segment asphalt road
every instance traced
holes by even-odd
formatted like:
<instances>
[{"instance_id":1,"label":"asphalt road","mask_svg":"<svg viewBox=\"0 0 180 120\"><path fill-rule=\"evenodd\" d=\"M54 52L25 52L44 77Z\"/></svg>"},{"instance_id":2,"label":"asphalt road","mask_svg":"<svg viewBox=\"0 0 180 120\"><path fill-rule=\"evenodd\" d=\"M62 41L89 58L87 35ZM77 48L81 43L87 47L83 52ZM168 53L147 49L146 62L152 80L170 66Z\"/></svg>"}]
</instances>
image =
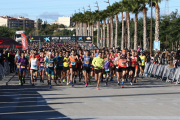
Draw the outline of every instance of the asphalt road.
<instances>
[{"instance_id":1,"label":"asphalt road","mask_svg":"<svg viewBox=\"0 0 180 120\"><path fill-rule=\"evenodd\" d=\"M38 79L34 87L29 84L31 78L26 78L26 83L24 86L20 86L19 84L17 75L11 74L5 77L0 83L0 120L47 120L45 119L52 120L66 119L71 120L94 120L99 119L103 120L107 119L112 120L180 120L180 86L175 84L167 83L161 81L153 78L149 78L139 79L137 83L132 86L127 82L125 84L123 89L118 86L116 80L109 82L108 86L105 86L103 81L100 84L100 90L96 90L96 83L92 78L92 85L90 85L86 88L82 83L77 82L73 88L70 86L65 86L65 84L62 86L57 86L53 83L52 89L49 89L45 80L45 83L40 83Z\"/></svg>"}]
</instances>

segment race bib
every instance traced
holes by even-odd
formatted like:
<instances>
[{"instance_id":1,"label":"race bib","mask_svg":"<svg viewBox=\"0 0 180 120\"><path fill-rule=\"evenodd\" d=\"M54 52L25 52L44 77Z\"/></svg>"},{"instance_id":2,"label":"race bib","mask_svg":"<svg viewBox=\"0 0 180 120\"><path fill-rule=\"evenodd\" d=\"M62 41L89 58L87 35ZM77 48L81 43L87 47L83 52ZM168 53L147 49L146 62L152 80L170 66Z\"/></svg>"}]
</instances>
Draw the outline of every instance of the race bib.
<instances>
[{"instance_id":1,"label":"race bib","mask_svg":"<svg viewBox=\"0 0 180 120\"><path fill-rule=\"evenodd\" d=\"M144 62L144 59L140 60L143 62Z\"/></svg>"},{"instance_id":2,"label":"race bib","mask_svg":"<svg viewBox=\"0 0 180 120\"><path fill-rule=\"evenodd\" d=\"M133 67L135 67L135 64L133 63L130 65Z\"/></svg>"},{"instance_id":3,"label":"race bib","mask_svg":"<svg viewBox=\"0 0 180 120\"><path fill-rule=\"evenodd\" d=\"M37 66L32 66L32 69L37 69Z\"/></svg>"},{"instance_id":4,"label":"race bib","mask_svg":"<svg viewBox=\"0 0 180 120\"><path fill-rule=\"evenodd\" d=\"M24 69L25 67L26 66L21 66L21 69Z\"/></svg>"},{"instance_id":5,"label":"race bib","mask_svg":"<svg viewBox=\"0 0 180 120\"><path fill-rule=\"evenodd\" d=\"M52 63L47 65L50 67L53 67L53 64Z\"/></svg>"},{"instance_id":6,"label":"race bib","mask_svg":"<svg viewBox=\"0 0 180 120\"><path fill-rule=\"evenodd\" d=\"M125 65L126 62L122 62L122 65Z\"/></svg>"},{"instance_id":7,"label":"race bib","mask_svg":"<svg viewBox=\"0 0 180 120\"><path fill-rule=\"evenodd\" d=\"M85 64L89 64L89 61L85 61Z\"/></svg>"},{"instance_id":8,"label":"race bib","mask_svg":"<svg viewBox=\"0 0 180 120\"><path fill-rule=\"evenodd\" d=\"M71 65L76 65L76 62L71 62Z\"/></svg>"},{"instance_id":9,"label":"race bib","mask_svg":"<svg viewBox=\"0 0 180 120\"><path fill-rule=\"evenodd\" d=\"M108 70L110 69L105 69L106 72L110 71Z\"/></svg>"},{"instance_id":10,"label":"race bib","mask_svg":"<svg viewBox=\"0 0 180 120\"><path fill-rule=\"evenodd\" d=\"M20 65L16 66L19 68L20 68Z\"/></svg>"}]
</instances>

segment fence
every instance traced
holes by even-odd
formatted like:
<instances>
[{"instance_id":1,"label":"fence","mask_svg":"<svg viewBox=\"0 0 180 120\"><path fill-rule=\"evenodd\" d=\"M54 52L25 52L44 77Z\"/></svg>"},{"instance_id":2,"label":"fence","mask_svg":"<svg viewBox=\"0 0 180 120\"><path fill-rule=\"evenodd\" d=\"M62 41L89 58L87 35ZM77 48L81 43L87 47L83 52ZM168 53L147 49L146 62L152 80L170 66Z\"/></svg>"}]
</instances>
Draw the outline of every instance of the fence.
<instances>
[{"instance_id":1,"label":"fence","mask_svg":"<svg viewBox=\"0 0 180 120\"><path fill-rule=\"evenodd\" d=\"M180 67L176 68L169 68L169 67L164 65L160 65L147 63L146 64L144 71L144 75L147 77L153 77L159 79L159 77L162 81L165 80L167 81L165 82L171 81L171 83L175 81L176 81L176 84L178 84L180 80Z\"/></svg>"},{"instance_id":2,"label":"fence","mask_svg":"<svg viewBox=\"0 0 180 120\"><path fill-rule=\"evenodd\" d=\"M1 63L0 66L0 80L1 80L10 73L10 67L8 62L3 62L3 66Z\"/></svg>"}]
</instances>

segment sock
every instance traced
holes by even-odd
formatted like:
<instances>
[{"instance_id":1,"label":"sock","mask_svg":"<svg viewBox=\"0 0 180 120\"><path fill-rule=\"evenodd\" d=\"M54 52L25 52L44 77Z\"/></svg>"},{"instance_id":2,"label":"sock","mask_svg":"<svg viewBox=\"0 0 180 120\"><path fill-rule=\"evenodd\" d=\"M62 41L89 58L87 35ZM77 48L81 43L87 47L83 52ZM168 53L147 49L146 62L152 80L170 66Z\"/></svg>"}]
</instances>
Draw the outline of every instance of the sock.
<instances>
[{"instance_id":1,"label":"sock","mask_svg":"<svg viewBox=\"0 0 180 120\"><path fill-rule=\"evenodd\" d=\"M119 84L119 81L118 82Z\"/></svg>"},{"instance_id":2,"label":"sock","mask_svg":"<svg viewBox=\"0 0 180 120\"><path fill-rule=\"evenodd\" d=\"M124 81L122 81L122 85L124 85Z\"/></svg>"}]
</instances>

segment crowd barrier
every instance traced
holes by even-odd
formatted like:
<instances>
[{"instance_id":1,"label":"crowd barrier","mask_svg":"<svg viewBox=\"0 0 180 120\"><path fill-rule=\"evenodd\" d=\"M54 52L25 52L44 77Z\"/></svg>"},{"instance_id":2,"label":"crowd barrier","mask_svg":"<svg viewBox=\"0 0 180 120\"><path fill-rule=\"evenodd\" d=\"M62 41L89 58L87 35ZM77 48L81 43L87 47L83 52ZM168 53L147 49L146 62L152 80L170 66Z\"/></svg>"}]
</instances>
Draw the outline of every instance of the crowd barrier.
<instances>
[{"instance_id":1,"label":"crowd barrier","mask_svg":"<svg viewBox=\"0 0 180 120\"><path fill-rule=\"evenodd\" d=\"M180 67L176 68L170 68L166 65L160 65L148 63L147 62L144 70L144 75L147 77L153 77L159 79L163 80L161 81L165 80L166 82L171 81L172 83L176 81L176 84L178 84L180 80Z\"/></svg>"},{"instance_id":2,"label":"crowd barrier","mask_svg":"<svg viewBox=\"0 0 180 120\"><path fill-rule=\"evenodd\" d=\"M9 75L10 71L10 69L9 62L3 62L3 66L1 63L0 66L0 80L2 80L5 76Z\"/></svg>"}]
</instances>

